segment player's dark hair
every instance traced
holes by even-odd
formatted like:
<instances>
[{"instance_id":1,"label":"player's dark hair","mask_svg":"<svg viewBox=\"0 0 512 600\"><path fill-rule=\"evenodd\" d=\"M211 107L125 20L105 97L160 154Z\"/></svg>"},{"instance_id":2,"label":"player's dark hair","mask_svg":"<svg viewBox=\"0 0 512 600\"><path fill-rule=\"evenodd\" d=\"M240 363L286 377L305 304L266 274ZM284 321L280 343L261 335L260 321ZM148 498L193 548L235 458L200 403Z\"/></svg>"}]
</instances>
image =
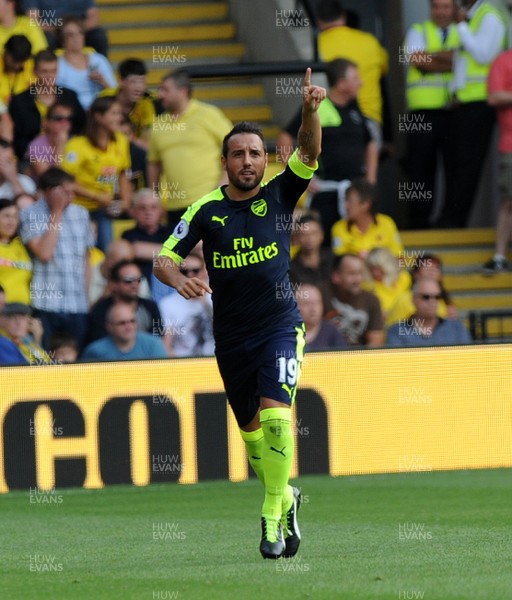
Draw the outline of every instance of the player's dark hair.
<instances>
[{"instance_id":1,"label":"player's dark hair","mask_svg":"<svg viewBox=\"0 0 512 600\"><path fill-rule=\"evenodd\" d=\"M352 257L361 260L363 259L359 256L355 254L351 253L347 253L340 255L334 256L332 263L331 271L333 272L339 270L343 269L343 263L347 257Z\"/></svg>"},{"instance_id":2,"label":"player's dark hair","mask_svg":"<svg viewBox=\"0 0 512 600\"><path fill-rule=\"evenodd\" d=\"M243 121L236 124L228 134L224 137L222 147L222 154L226 159L229 149L229 140L235 135L244 133L255 134L262 140L264 151L267 152L266 144L263 133L260 127L254 122Z\"/></svg>"},{"instance_id":3,"label":"player's dark hair","mask_svg":"<svg viewBox=\"0 0 512 600\"><path fill-rule=\"evenodd\" d=\"M22 35L12 35L6 42L4 46L4 53L10 55L15 62L25 62L32 55L32 45L26 36Z\"/></svg>"},{"instance_id":4,"label":"player's dark hair","mask_svg":"<svg viewBox=\"0 0 512 600\"><path fill-rule=\"evenodd\" d=\"M333 60L326 63L325 72L328 82L329 87L333 87L338 81L346 78L348 69L354 67L352 68L357 68L357 64L347 59L342 58L338 58Z\"/></svg>"},{"instance_id":5,"label":"player's dark hair","mask_svg":"<svg viewBox=\"0 0 512 600\"><path fill-rule=\"evenodd\" d=\"M172 80L178 89L186 88L188 97L190 98L192 94L192 84L190 76L188 72L184 69L178 69L169 73L163 77L162 81Z\"/></svg>"},{"instance_id":6,"label":"player's dark hair","mask_svg":"<svg viewBox=\"0 0 512 600\"><path fill-rule=\"evenodd\" d=\"M379 199L379 190L377 185L369 182L366 178L356 178L351 184L346 191L347 195L351 191L356 191L359 195L361 202L370 202L370 213L374 216L376 216Z\"/></svg>"},{"instance_id":7,"label":"player's dark hair","mask_svg":"<svg viewBox=\"0 0 512 600\"><path fill-rule=\"evenodd\" d=\"M119 64L118 71L121 80L125 79L131 75L143 76L147 74L147 69L143 61L135 58L129 58L124 60Z\"/></svg>"},{"instance_id":8,"label":"player's dark hair","mask_svg":"<svg viewBox=\"0 0 512 600\"><path fill-rule=\"evenodd\" d=\"M52 50L45 49L38 52L34 57L34 70L36 70L40 64L40 63L45 62L57 62L58 60L57 56Z\"/></svg>"},{"instance_id":9,"label":"player's dark hair","mask_svg":"<svg viewBox=\"0 0 512 600\"><path fill-rule=\"evenodd\" d=\"M320 0L317 6L316 11L316 17L320 20L328 23L334 21L346 15L346 13L342 3L340 0Z\"/></svg>"},{"instance_id":10,"label":"player's dark hair","mask_svg":"<svg viewBox=\"0 0 512 600\"><path fill-rule=\"evenodd\" d=\"M74 182L75 179L73 175L57 167L51 167L40 177L39 182L39 187L44 191L57 187L61 185L66 182Z\"/></svg>"},{"instance_id":11,"label":"player's dark hair","mask_svg":"<svg viewBox=\"0 0 512 600\"><path fill-rule=\"evenodd\" d=\"M111 269L110 274L110 280L115 281L120 281L120 272L124 267L129 266L135 265L140 272L140 266L133 260L123 259L115 264Z\"/></svg>"},{"instance_id":12,"label":"player's dark hair","mask_svg":"<svg viewBox=\"0 0 512 600\"><path fill-rule=\"evenodd\" d=\"M104 115L117 100L116 96L102 96L95 98L88 111L85 133L85 135L94 146L99 147L99 131L101 126L97 120L95 115ZM115 136L113 132L110 132L110 137L111 141L115 141Z\"/></svg>"}]
</instances>

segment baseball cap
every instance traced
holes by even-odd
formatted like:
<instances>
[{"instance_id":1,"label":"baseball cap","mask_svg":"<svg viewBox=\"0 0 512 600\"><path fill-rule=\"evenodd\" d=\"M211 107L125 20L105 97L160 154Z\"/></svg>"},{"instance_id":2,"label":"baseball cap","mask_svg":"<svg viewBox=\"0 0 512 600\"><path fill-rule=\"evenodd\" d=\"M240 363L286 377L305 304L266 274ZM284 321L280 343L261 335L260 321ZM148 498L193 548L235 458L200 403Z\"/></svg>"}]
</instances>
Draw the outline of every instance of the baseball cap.
<instances>
[{"instance_id":1,"label":"baseball cap","mask_svg":"<svg viewBox=\"0 0 512 600\"><path fill-rule=\"evenodd\" d=\"M18 314L27 315L31 315L31 308L26 304L18 302L13 302L11 303L6 303L1 313L4 316L9 316Z\"/></svg>"}]
</instances>

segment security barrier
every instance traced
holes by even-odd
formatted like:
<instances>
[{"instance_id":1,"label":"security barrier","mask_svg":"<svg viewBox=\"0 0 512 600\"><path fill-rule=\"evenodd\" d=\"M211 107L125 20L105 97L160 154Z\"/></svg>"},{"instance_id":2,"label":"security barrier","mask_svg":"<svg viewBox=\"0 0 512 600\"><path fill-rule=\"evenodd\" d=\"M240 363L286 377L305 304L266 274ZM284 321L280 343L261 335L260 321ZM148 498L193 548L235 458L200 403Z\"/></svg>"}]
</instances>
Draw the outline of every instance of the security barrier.
<instances>
[{"instance_id":1,"label":"security barrier","mask_svg":"<svg viewBox=\"0 0 512 600\"><path fill-rule=\"evenodd\" d=\"M32 367L5 367L0 369L0 490L78 486L97 488L120 482L143 486L153 482L175 481L186 485L207 479L229 478L235 482L249 477L249 468L237 426L228 406L214 359L171 360ZM291 476L321 472L335 475L512 466L512 344L424 349L353 351L306 355L294 416L297 450Z\"/></svg>"}]
</instances>

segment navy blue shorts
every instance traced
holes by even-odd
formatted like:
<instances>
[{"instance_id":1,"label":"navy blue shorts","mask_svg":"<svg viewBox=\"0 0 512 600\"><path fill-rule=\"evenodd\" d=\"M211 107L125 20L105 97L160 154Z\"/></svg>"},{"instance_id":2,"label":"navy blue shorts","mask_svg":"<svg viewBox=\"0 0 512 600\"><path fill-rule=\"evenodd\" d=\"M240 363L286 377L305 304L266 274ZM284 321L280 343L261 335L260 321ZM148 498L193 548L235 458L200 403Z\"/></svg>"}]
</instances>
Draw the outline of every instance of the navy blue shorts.
<instances>
[{"instance_id":1,"label":"navy blue shorts","mask_svg":"<svg viewBox=\"0 0 512 600\"><path fill-rule=\"evenodd\" d=\"M229 401L239 426L243 427L252 421L260 406L260 397L266 397L291 406L294 402L304 354L305 338L305 325L301 325L278 328L269 333L255 335L226 351L217 351L216 356L219 369Z\"/></svg>"}]
</instances>

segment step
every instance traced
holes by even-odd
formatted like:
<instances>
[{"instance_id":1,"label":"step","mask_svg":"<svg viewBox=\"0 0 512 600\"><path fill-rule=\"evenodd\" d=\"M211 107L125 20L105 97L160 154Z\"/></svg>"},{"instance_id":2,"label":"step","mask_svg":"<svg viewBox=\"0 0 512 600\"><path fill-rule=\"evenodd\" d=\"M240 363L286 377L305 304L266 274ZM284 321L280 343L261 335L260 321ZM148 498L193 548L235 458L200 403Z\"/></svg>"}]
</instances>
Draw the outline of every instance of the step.
<instances>
[{"instance_id":1,"label":"step","mask_svg":"<svg viewBox=\"0 0 512 600\"><path fill-rule=\"evenodd\" d=\"M263 132L264 137L267 143L274 142L281 130L280 126L274 125L261 124L261 128ZM281 168L282 170L282 163Z\"/></svg>"},{"instance_id":2,"label":"step","mask_svg":"<svg viewBox=\"0 0 512 600\"><path fill-rule=\"evenodd\" d=\"M236 42L222 43L202 43L198 42L193 45L183 44L169 44L169 55L184 55L186 60L193 59L202 59L204 61L217 57L222 57L238 59L242 58L247 50L244 44ZM133 45L123 46L116 46L109 51L109 58L112 64L116 65L125 59L133 56L145 62L148 69L157 66L162 66L162 60L165 64L165 59L159 58L166 52L165 47L145 44L134 49Z\"/></svg>"},{"instance_id":3,"label":"step","mask_svg":"<svg viewBox=\"0 0 512 600\"><path fill-rule=\"evenodd\" d=\"M133 6L128 9L122 7L106 8L101 8L101 24L110 29L116 26L125 26L143 23L147 25L150 23L171 24L182 21L191 22L196 21L225 20L228 16L228 5L224 2L207 3L203 2L197 2L192 5L186 4L177 4L171 7L167 5L145 6Z\"/></svg>"},{"instance_id":4,"label":"step","mask_svg":"<svg viewBox=\"0 0 512 600\"><path fill-rule=\"evenodd\" d=\"M155 43L167 42L172 39L173 43L182 41L232 39L235 34L235 26L231 23L212 24L192 26L182 26L155 28L145 27L134 29L111 29L109 32L109 43L113 46L122 44L125 45L147 44L149 38ZM132 52L136 55L136 47Z\"/></svg>"},{"instance_id":5,"label":"step","mask_svg":"<svg viewBox=\"0 0 512 600\"><path fill-rule=\"evenodd\" d=\"M440 257L444 267L451 268L463 267L468 268L473 267L476 271L486 261L491 257L493 252L486 249L460 248L435 248L429 247L416 252L420 252L423 254L412 254L412 249L406 250L405 257L411 256L411 262L416 256L419 260L423 256L430 254L434 254Z\"/></svg>"},{"instance_id":6,"label":"step","mask_svg":"<svg viewBox=\"0 0 512 600\"><path fill-rule=\"evenodd\" d=\"M461 311L468 312L478 310L509 309L512 309L512 301L510 293L496 292L489 294L479 294L477 293L457 294L458 293L450 294L457 308Z\"/></svg>"},{"instance_id":7,"label":"step","mask_svg":"<svg viewBox=\"0 0 512 600\"><path fill-rule=\"evenodd\" d=\"M226 100L256 100L265 101L265 91L263 85L257 84L239 84L241 85L225 84L227 85L194 86L193 93L194 97L201 100L211 101Z\"/></svg>"},{"instance_id":8,"label":"step","mask_svg":"<svg viewBox=\"0 0 512 600\"><path fill-rule=\"evenodd\" d=\"M153 69L149 68L146 78L147 87L154 90L159 86L163 77L168 73L177 69L185 68L197 64L204 64L204 58L200 58L196 59L190 59L185 62L179 61L172 63L167 63L166 68ZM207 61L212 65L219 64L230 64L237 63L239 59L220 56L211 58Z\"/></svg>"},{"instance_id":9,"label":"step","mask_svg":"<svg viewBox=\"0 0 512 600\"><path fill-rule=\"evenodd\" d=\"M512 293L512 273L503 273L490 277L475 273L469 273L465 274L447 274L443 277L443 281L446 288L449 292L476 290L503 290L510 289Z\"/></svg>"},{"instance_id":10,"label":"step","mask_svg":"<svg viewBox=\"0 0 512 600\"><path fill-rule=\"evenodd\" d=\"M258 122L265 121L272 121L272 112L270 107L266 105L255 105L253 106L239 106L223 107L223 111L232 122L245 121L245 120Z\"/></svg>"},{"instance_id":11,"label":"step","mask_svg":"<svg viewBox=\"0 0 512 600\"><path fill-rule=\"evenodd\" d=\"M495 230L491 228L482 228L478 229L431 230L419 231L406 231L400 232L401 239L405 247L410 248L419 248L445 246L461 246L468 245L472 246L481 245L494 244L495 240Z\"/></svg>"}]
</instances>

